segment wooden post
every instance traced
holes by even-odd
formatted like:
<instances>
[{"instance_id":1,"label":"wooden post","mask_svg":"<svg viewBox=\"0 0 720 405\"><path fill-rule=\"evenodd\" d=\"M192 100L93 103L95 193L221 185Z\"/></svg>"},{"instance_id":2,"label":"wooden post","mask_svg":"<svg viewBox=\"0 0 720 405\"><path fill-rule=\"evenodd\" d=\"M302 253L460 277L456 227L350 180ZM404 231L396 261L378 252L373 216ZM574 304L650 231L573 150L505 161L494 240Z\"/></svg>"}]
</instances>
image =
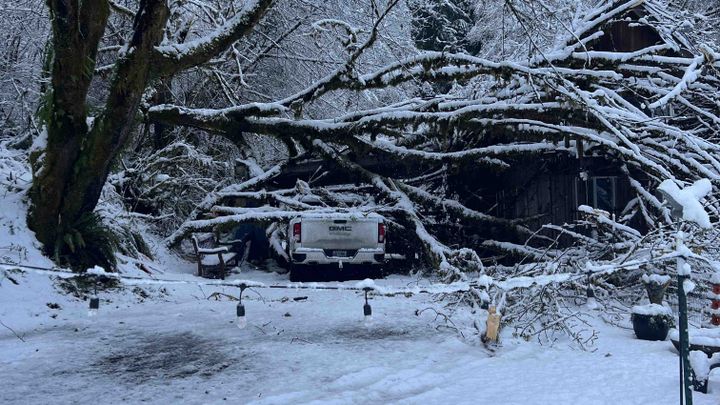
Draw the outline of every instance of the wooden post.
<instances>
[{"instance_id":1,"label":"wooden post","mask_svg":"<svg viewBox=\"0 0 720 405\"><path fill-rule=\"evenodd\" d=\"M680 366L680 404L688 405L692 405L693 401L691 379L691 368L689 360L689 344L688 321L687 314L688 310L687 305L687 296L685 290L685 281L689 279L691 275L689 266L686 268L685 260L684 256L680 256L676 259L677 277L678 313L679 314L678 325L680 349L679 368ZM685 248L684 241L684 235L679 226L676 236L676 251L681 254Z\"/></svg>"},{"instance_id":2,"label":"wooden post","mask_svg":"<svg viewBox=\"0 0 720 405\"><path fill-rule=\"evenodd\" d=\"M490 341L494 342L497 341L500 322L500 315L496 313L496 307L491 305L488 309L488 314L486 332L486 341Z\"/></svg>"}]
</instances>

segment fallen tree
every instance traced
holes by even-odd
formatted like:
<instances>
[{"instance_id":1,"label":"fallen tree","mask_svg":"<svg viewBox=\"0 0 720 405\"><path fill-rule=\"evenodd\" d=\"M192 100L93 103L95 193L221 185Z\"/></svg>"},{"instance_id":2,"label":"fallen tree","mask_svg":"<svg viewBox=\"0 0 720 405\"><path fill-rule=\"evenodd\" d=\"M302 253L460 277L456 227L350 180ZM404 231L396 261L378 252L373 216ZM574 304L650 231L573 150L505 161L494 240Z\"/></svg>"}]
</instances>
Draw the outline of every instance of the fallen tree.
<instances>
[{"instance_id":1,"label":"fallen tree","mask_svg":"<svg viewBox=\"0 0 720 405\"><path fill-rule=\"evenodd\" d=\"M219 134L242 144L246 133L260 133L276 137L285 143L329 157L331 149L344 156L340 166L387 195L388 180L370 176L362 166L345 163L350 155L383 154L431 165L441 170L470 163L492 170L504 170L519 156L550 152L581 158L587 148L606 158L623 162L623 170L637 196L623 216L631 219L637 212L651 229L670 220L666 209L654 194L653 186L668 178L683 183L701 178L718 179L720 168L714 136L720 123L717 110L716 69L720 66L716 53L707 47L689 49L669 32L667 42L630 52L595 51L586 48L603 36L602 26L639 6L634 1L616 3L605 3L589 13L565 43L526 62L496 62L468 55L431 52L419 54L369 73L359 73L355 61L373 43L376 32L372 31L342 67L308 88L273 103L256 103L212 111L169 105L153 106L149 111L150 120L166 124L190 126ZM448 95L409 99L397 104L321 119L303 118L303 108L331 91L358 91L399 86L410 81L453 81L465 81L468 88L482 85L486 92L479 98ZM450 217L501 223L508 221L480 213L427 187L414 187L400 179L389 179L394 188L411 194L408 208L421 210L421 202L441 206ZM648 21L647 24L662 33L667 20ZM649 179L637 180L638 173ZM714 201L710 208L717 213Z\"/></svg>"},{"instance_id":2,"label":"fallen tree","mask_svg":"<svg viewBox=\"0 0 720 405\"><path fill-rule=\"evenodd\" d=\"M676 226L654 188L668 179L682 186L703 178L720 181L720 146L715 142L720 123L718 84L719 53L700 42L697 31L677 30L683 17L682 11L655 1L604 2L589 11L568 31L566 40L523 61L495 61L470 55L427 51L363 73L357 60L374 43L375 29L356 48L343 66L305 89L273 102L249 104L209 111L174 105L151 106L148 119L168 125L188 126L217 134L243 145L247 133L267 134L288 145L289 154L320 156L362 187L372 187L364 195L373 197L356 206L366 210L384 210L401 228L412 231L414 243L424 249L427 267L448 282L484 274L500 279L511 277L536 277L571 272L582 276L560 286L528 286L529 292L506 294L501 291L491 300L504 303L507 319L521 325L523 336L548 336L548 331L576 330L583 325L573 307L589 287L601 298L625 297L645 269L639 263L669 246L667 227ZM589 152L617 165L635 194L618 219L590 207L579 207L583 219L573 224L547 224L536 230L525 228L523 218L499 218L469 206L466 198L448 189L447 181L470 165L484 177L522 163L523 159L548 153L568 159L581 159ZM314 119L303 112L332 92L360 92L438 82L461 83L453 93L413 97L385 106ZM634 50L596 50L612 24L624 22L640 6L648 14L633 23L653 30L663 40ZM220 216L206 221L190 218L167 242L176 244L189 232L208 229L211 225L246 221L271 208L249 208L240 213L219 204L207 208ZM410 177L389 173L376 173L359 163L358 155L387 156L422 167L422 172ZM511 229L527 241L498 240L485 233L481 242L462 234L463 227L486 223ZM293 207L293 216L308 208L300 205L307 192L298 192L267 203L276 208ZM715 195L705 199L706 208L716 217L720 206ZM698 260L704 275L715 271L711 261ZM589 262L618 271L587 271ZM516 258L515 262L499 261L490 252ZM629 225L634 217L644 224L642 232ZM327 206L339 207L335 201L319 198ZM468 300L481 305L476 291ZM659 267L655 271L671 273L671 268Z\"/></svg>"},{"instance_id":3,"label":"fallen tree","mask_svg":"<svg viewBox=\"0 0 720 405\"><path fill-rule=\"evenodd\" d=\"M300 26L292 23L258 53L245 55L235 48L237 40L253 34L272 5L272 1L248 1L225 14L207 7L209 33L190 38L164 1L142 0L136 12L110 1L97 7L81 2L48 2L53 24L51 86L43 109L47 133L36 141L29 223L48 252L60 257L89 237L80 225L87 224L113 165L141 117L158 132L158 143L167 146L165 129L182 125L223 137L243 151L249 175L245 181L211 191L167 241L175 245L189 233L246 221L267 220L276 239L281 231L279 221L307 210L352 208L384 212L422 250L427 270L450 282L485 274L497 279L583 272L589 260L617 265L667 237L662 230L673 224L668 211L654 192L658 183L669 179L683 186L703 177L718 182L720 166L716 136L720 120L717 86L718 55L704 28L682 23L688 14L656 0L607 1L587 10L569 26L548 6L554 2L502 2L501 6L515 16L512 35L524 34L530 53L521 59L518 49L500 60L460 53L431 51L398 56L394 62L370 63L392 12L400 7L398 1L371 2L371 23L363 29L341 20L323 19L314 23L312 29L335 37L339 50L325 66L323 78L277 97L257 96L265 101L242 101L230 87L231 80L247 89L243 73ZM499 172L549 156L570 160L598 156L617 165L633 189L633 198L618 218L582 208L585 218L575 224L546 224L539 229L529 229L524 218L502 218L455 187L468 176L493 178ZM170 87L175 76L197 66L215 81L228 108L173 104L157 88ZM299 181L294 189L278 189L270 184L294 162L317 156L349 179L334 188ZM627 23L627 18L635 18L631 24L654 31L659 40L631 50L602 48L613 24ZM133 20L127 44L102 48L104 52L117 51L117 59L105 66L94 66L111 11ZM285 146L283 162L261 167L248 151L259 133ZM562 25L564 40L534 37L525 8L535 6ZM536 301L520 305L518 296L500 295L491 299L537 316L550 297L561 297L570 290L550 290L543 285L531 293ZM88 114L86 103L93 72L111 77L104 104L97 113ZM382 156L410 167L403 172L363 166L360 156ZM573 279L576 288L599 284L609 292L633 279L612 280L602 274L584 284ZM364 96L374 101L321 110L317 104L333 105L347 94ZM224 205L223 200L233 196L262 202L261 208L241 208ZM704 201L714 217L718 215L718 199L714 195ZM200 191L208 189L214 181L211 176L197 180ZM640 218L648 232L640 232L629 225L633 218ZM231 75L217 67L229 64L240 66ZM630 15L641 6L646 14L641 19ZM545 311L562 320L569 313ZM403 97L381 97L391 89ZM170 163L159 158L157 167Z\"/></svg>"}]
</instances>

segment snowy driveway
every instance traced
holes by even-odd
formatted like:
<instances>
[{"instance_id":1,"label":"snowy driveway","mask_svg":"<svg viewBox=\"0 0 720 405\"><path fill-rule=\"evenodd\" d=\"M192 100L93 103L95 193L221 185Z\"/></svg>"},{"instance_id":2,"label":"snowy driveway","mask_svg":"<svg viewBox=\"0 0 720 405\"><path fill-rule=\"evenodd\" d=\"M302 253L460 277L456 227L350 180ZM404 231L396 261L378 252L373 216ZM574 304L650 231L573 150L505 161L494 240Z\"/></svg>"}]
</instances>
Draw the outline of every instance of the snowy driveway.
<instances>
[{"instance_id":1,"label":"snowy driveway","mask_svg":"<svg viewBox=\"0 0 720 405\"><path fill-rule=\"evenodd\" d=\"M0 330L0 403L240 403L271 404L306 403L435 403L544 404L677 404L677 359L668 342L652 343L632 339L632 331L602 326L596 352L582 352L560 345L550 348L531 343L507 343L493 358L484 349L461 343L451 331L437 331L431 317L415 317L414 310L431 306L426 297L373 299L375 321L368 329L361 324L362 298L351 292L323 291L262 290L263 298L247 293L248 329L240 330L233 325L234 302L202 299L213 291L184 286L169 290L169 295L139 301L135 295L116 295L111 305L104 303L98 318L85 317L85 303L52 293L51 289L29 293L19 285L4 283L0 289L0 319L14 326L27 342L21 342L5 329ZM697 404L719 404L720 378L714 377L709 395L695 394ZM21 281L39 286L41 276L27 276ZM46 302L58 302L62 309L49 309Z\"/></svg>"}]
</instances>

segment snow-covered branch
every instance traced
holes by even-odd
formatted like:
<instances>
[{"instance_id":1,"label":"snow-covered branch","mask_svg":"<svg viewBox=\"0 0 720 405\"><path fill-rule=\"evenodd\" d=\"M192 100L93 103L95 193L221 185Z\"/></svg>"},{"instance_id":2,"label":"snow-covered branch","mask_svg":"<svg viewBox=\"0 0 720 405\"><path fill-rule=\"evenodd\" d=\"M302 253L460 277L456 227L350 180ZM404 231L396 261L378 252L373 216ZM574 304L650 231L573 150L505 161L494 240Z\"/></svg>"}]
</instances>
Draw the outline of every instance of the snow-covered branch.
<instances>
[{"instance_id":1,"label":"snow-covered branch","mask_svg":"<svg viewBox=\"0 0 720 405\"><path fill-rule=\"evenodd\" d=\"M183 70L203 64L229 47L236 41L247 35L252 31L272 4L274 0L246 0L243 6L231 19L211 33L194 40L183 43L165 44L156 47L153 56L153 69L156 76L170 76Z\"/></svg>"}]
</instances>

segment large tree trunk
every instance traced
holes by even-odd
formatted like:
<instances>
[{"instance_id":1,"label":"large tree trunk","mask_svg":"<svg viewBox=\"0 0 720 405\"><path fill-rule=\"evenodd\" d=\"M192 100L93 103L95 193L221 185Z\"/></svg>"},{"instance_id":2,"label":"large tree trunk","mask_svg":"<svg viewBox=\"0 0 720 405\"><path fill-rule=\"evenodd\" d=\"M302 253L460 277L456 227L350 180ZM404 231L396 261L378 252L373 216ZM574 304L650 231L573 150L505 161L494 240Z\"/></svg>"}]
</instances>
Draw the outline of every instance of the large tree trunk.
<instances>
[{"instance_id":1,"label":"large tree trunk","mask_svg":"<svg viewBox=\"0 0 720 405\"><path fill-rule=\"evenodd\" d=\"M49 254L61 253L71 234L85 242L78 226L95 209L114 160L125 143L134 125L139 103L146 88L152 79L170 78L184 69L204 63L250 32L271 5L273 0L260 0L250 2L220 29L188 46L179 47L175 44L159 47L169 15L167 0L141 0L134 19L133 35L118 56L106 104L89 128L87 121L86 100L95 65L95 59L99 43L105 29L109 12L108 2L104 0L47 0L53 27L51 83L44 115L47 128L47 145L33 156L34 179L30 194L31 202L28 224Z\"/></svg>"},{"instance_id":2,"label":"large tree trunk","mask_svg":"<svg viewBox=\"0 0 720 405\"><path fill-rule=\"evenodd\" d=\"M84 212L92 212L97 203L113 162L135 124L138 106L149 79L151 50L161 41L165 24L169 13L164 0L149 0L142 2L135 21L133 38L127 45L129 50L117 63L116 70L105 107L102 114L96 118L80 157L75 163L76 176L69 186L65 198L64 211L76 218Z\"/></svg>"},{"instance_id":3,"label":"large tree trunk","mask_svg":"<svg viewBox=\"0 0 720 405\"><path fill-rule=\"evenodd\" d=\"M104 31L109 12L107 1L89 2L48 0L52 23L52 39L51 88L47 96L43 117L46 121L47 143L43 154L33 158L35 177L31 191L32 205L28 223L48 251L52 252L63 236L63 230L78 218L65 209L68 188L72 185L78 175L75 164L85 152L82 147L86 144L88 133L86 102L87 92L92 78L98 44Z\"/></svg>"},{"instance_id":4,"label":"large tree trunk","mask_svg":"<svg viewBox=\"0 0 720 405\"><path fill-rule=\"evenodd\" d=\"M28 223L48 253L58 253L65 236L84 215L94 210L114 159L134 125L137 108L149 78L151 50L162 40L163 30L169 13L164 0L152 0L142 1L134 23L134 35L127 45L128 51L119 57L104 112L95 118L92 128L88 129L85 101L95 63L95 54L109 13L106 1L78 3L56 0L48 3L55 18L53 22L53 46L55 50L52 71L51 102L48 106L48 140L44 155L37 160L35 176L31 193L31 210ZM71 8L90 10L84 14Z\"/></svg>"}]
</instances>

